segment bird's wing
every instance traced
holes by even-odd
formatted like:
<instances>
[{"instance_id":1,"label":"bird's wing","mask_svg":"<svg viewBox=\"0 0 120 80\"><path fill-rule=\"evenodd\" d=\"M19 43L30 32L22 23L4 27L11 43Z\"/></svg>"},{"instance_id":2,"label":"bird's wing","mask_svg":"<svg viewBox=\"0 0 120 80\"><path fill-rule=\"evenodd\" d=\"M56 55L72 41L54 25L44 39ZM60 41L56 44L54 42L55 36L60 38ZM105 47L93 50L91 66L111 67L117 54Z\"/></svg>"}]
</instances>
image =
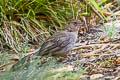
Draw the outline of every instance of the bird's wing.
<instances>
[{"instance_id":1,"label":"bird's wing","mask_svg":"<svg viewBox=\"0 0 120 80\"><path fill-rule=\"evenodd\" d=\"M41 47L40 51L40 55L44 55L46 53L58 51L61 49L65 47L69 44L71 44L74 40L73 36L70 36L68 33L64 32L60 32L62 33L58 33L52 36L45 41Z\"/></svg>"}]
</instances>

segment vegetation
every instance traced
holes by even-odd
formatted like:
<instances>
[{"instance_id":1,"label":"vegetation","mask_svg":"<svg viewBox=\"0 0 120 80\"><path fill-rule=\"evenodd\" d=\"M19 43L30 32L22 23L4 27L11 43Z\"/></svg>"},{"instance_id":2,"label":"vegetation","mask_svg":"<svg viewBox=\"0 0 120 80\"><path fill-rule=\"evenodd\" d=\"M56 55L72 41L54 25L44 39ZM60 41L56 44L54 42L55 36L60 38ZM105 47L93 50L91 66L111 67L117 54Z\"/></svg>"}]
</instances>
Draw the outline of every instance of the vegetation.
<instances>
[{"instance_id":1,"label":"vegetation","mask_svg":"<svg viewBox=\"0 0 120 80\"><path fill-rule=\"evenodd\" d=\"M9 47L15 50L16 52L19 51L19 44L20 42L31 41L35 41L42 40L46 37L52 33L53 33L53 30L57 31L59 29L63 29L63 25L66 24L66 20L67 20L73 17L77 16L76 6L77 6L78 1L73 4L72 0L65 1L45 0L32 0L34 1L28 0L9 0L3 1L1 0L0 12L1 16L0 22L1 28L0 27L1 37L0 42L3 43L2 46L4 45Z\"/></svg>"},{"instance_id":2,"label":"vegetation","mask_svg":"<svg viewBox=\"0 0 120 80\"><path fill-rule=\"evenodd\" d=\"M1 0L0 3L0 12L1 16L0 21L0 26L1 24L0 31L1 36L0 40L2 47L7 46L13 49L18 53L19 50L20 52L20 48L19 46L20 42L25 42L26 40L30 42L34 42L35 41L37 42L42 40L51 34L58 30L63 29L63 25L65 25L68 20L68 19L75 18L79 18L82 16L90 16L92 12L90 7L87 3L86 5L86 1L70 0L63 0L59 1L53 0L32 0L34 1L29 0L25 1L27 0L4 0L6 1ZM100 12L104 19L105 17L102 12L102 11L99 6L103 4L107 0L103 0L99 2L99 4L93 0L89 0L92 5Z\"/></svg>"},{"instance_id":3,"label":"vegetation","mask_svg":"<svg viewBox=\"0 0 120 80\"><path fill-rule=\"evenodd\" d=\"M108 14L103 11L107 11L107 9L103 8L107 3L111 3L113 1L111 0L0 0L0 71L0 80L79 80L81 75L85 70L79 66L74 72L74 70L70 70L62 69L60 72L58 69L64 66L64 63L59 63L54 60L55 59L50 60L43 64L39 59L32 60L32 62L26 66L26 65L15 71L11 71L10 67L6 65L10 64L9 56L13 55L9 53L17 53L20 59L32 48L37 45L37 46L41 44L43 40L59 30L64 29L64 25L66 24L69 19L76 18L82 19L83 15L84 16L86 20L89 27L91 27L91 23L93 23L92 26L95 25L100 24L101 20L103 24L105 21L109 21L107 17L108 17L108 15L113 18L114 14ZM109 28L109 26L104 26L106 32L110 39L114 38L116 34L114 26L114 21L112 18L112 28ZM109 6L109 9L112 9L119 5L120 1L120 0L113 0L119 4L116 4L116 3ZM1 72L2 70L3 68L3 72ZM103 63L101 64L104 64L104 60ZM117 19L116 16L115 19ZM12 52L9 51L13 50L12 51Z\"/></svg>"},{"instance_id":4,"label":"vegetation","mask_svg":"<svg viewBox=\"0 0 120 80\"><path fill-rule=\"evenodd\" d=\"M78 80L79 79L81 74L83 73L83 69L81 68L79 68L75 70L74 71L73 73L73 68L70 66L68 66L64 67L63 64L64 63L60 63L56 62L56 60L52 58L50 59L44 63L38 58L39 59L34 60L29 64L25 65L27 64L22 65L22 67L17 68L13 70L11 70L7 65L7 69L4 72L0 73L0 80L57 80L55 79L60 80L65 80L63 79L69 80L76 80L74 79Z\"/></svg>"}]
</instances>

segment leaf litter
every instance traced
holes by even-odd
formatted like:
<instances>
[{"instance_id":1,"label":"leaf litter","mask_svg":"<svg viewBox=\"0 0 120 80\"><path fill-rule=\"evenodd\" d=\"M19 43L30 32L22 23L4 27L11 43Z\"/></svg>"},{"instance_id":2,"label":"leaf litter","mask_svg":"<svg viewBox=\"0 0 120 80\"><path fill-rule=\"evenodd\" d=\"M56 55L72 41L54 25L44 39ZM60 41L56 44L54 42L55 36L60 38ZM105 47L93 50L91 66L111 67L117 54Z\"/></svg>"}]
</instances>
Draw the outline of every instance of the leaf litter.
<instances>
[{"instance_id":1,"label":"leaf litter","mask_svg":"<svg viewBox=\"0 0 120 80\"><path fill-rule=\"evenodd\" d=\"M82 80L119 80L120 78L120 52L120 35L118 30L117 32L115 38L111 39L106 34L106 32L104 28L102 27L98 28L89 28L91 29L86 35L82 36L83 38L80 37L79 39L79 43L74 47L71 53L67 58L62 61L64 63L64 67L53 70L59 72L59 71L64 69L68 70L73 71L77 70L78 67L82 67L85 71L83 73L80 77ZM14 59L13 58L11 62L10 60L8 64L4 64L0 65L0 69L4 71L5 70L5 66L12 65L16 63L12 61L19 59L19 57L15 55L16 56L12 56ZM27 52L29 53L35 50L33 49L29 49ZM47 62L49 59L45 61L45 59L42 60L45 62ZM115 29L117 30L119 29Z\"/></svg>"}]
</instances>

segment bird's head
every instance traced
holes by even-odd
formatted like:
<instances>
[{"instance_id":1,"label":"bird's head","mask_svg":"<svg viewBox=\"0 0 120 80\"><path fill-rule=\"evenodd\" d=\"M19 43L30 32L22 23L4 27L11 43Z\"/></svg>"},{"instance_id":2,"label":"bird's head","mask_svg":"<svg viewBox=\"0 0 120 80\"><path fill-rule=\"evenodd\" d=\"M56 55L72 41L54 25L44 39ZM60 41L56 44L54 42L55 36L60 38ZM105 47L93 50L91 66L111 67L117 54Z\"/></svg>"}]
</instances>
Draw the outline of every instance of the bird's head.
<instances>
[{"instance_id":1,"label":"bird's head","mask_svg":"<svg viewBox=\"0 0 120 80\"><path fill-rule=\"evenodd\" d=\"M78 29L83 29L85 24L83 21L76 19L70 19L72 20L68 21L68 24L66 26L66 30L70 32L78 32L80 30Z\"/></svg>"}]
</instances>

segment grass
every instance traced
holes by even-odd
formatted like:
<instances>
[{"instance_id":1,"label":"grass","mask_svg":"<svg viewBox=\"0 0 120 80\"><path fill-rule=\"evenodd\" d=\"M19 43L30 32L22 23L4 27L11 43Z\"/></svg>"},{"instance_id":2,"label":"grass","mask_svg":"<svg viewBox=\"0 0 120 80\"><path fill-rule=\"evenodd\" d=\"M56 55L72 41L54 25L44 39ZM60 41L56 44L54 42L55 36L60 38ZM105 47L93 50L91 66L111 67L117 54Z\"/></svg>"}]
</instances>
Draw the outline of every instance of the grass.
<instances>
[{"instance_id":1,"label":"grass","mask_svg":"<svg viewBox=\"0 0 120 80\"><path fill-rule=\"evenodd\" d=\"M47 35L50 35L51 31L53 30L57 31L58 29L62 29L64 24L66 23L66 19L68 19L69 18L65 17L67 15L72 17L72 14L70 14L71 10L72 12L70 5L69 6L70 1L62 2L51 0L52 1L46 0L35 0L33 1L29 0L25 1L21 0L13 0L15 1L9 0L5 0L7 1L1 1L0 11L1 17L0 21L1 25L0 29L1 37L1 42L10 47L15 49L18 48L19 48L19 42L23 41L23 42L27 40L26 37L27 34L28 36L28 40L31 41L33 40L36 41L40 40L38 38L42 39L46 34L47 32ZM17 49L16 51L18 51ZM69 14L68 12L69 11Z\"/></svg>"},{"instance_id":2,"label":"grass","mask_svg":"<svg viewBox=\"0 0 120 80\"><path fill-rule=\"evenodd\" d=\"M79 19L83 16L87 16L88 19L91 15L94 15L92 11L90 6L86 4L84 0L79 0L81 1L75 0L0 0L0 44L1 50L0 57L0 65L5 64L9 61L8 58L10 55L7 49L12 50L13 50L21 57L25 54L28 48L28 44L33 43L31 44L37 43L37 45L42 43L42 39L43 40L55 32L64 28L64 26L67 22L69 19L74 18L79 18ZM51 60L46 63L42 64L39 58L38 60L33 60L29 65L21 67L19 70L18 67L16 71L12 71L8 69L7 68L4 72L0 72L0 80L79 80L80 76L83 72L84 71L80 68L75 71L76 72L64 70L58 71L56 71L64 65L62 64L60 64L53 60ZM99 3L94 0L88 0L92 6L94 6L97 11L105 18L100 7L103 4L108 0L101 0Z\"/></svg>"},{"instance_id":3,"label":"grass","mask_svg":"<svg viewBox=\"0 0 120 80\"><path fill-rule=\"evenodd\" d=\"M8 58L11 56L11 55L6 52L4 52L2 56L1 54L0 63L0 70L1 68L0 76L0 80L79 80L81 75L82 75L84 71L81 67L77 68L74 70L73 66L63 64L62 62L57 62L55 58L48 58L46 59L47 61L41 59L41 57L38 57L31 60L30 63L25 63L21 65L22 64L18 65L17 64L14 68L10 68L12 67L10 66L16 63L12 63L11 64L12 60ZM20 45L22 50L18 53L19 57L20 57L24 56L21 54L25 54L27 49L29 48L29 46L27 42L25 43ZM4 63L5 66L1 67ZM3 69L5 71L2 71L2 67ZM11 63L10 65L7 63Z\"/></svg>"},{"instance_id":4,"label":"grass","mask_svg":"<svg viewBox=\"0 0 120 80\"><path fill-rule=\"evenodd\" d=\"M104 26L105 32L106 30L107 36L108 36L110 40L114 39L117 34L115 27L115 23L114 19L117 20L117 19L114 15L113 18L107 18L110 19L111 23L105 24Z\"/></svg>"},{"instance_id":5,"label":"grass","mask_svg":"<svg viewBox=\"0 0 120 80\"><path fill-rule=\"evenodd\" d=\"M79 80L81 75L82 75L83 71L82 68L78 68L75 73L74 71L73 73L73 69L72 71L71 67L64 68L62 63L55 62L57 61L55 59L51 59L45 63L41 63L41 62L38 58L37 60L33 60L27 67L22 67L14 71L8 70L7 69L3 72L0 73L0 80Z\"/></svg>"},{"instance_id":6,"label":"grass","mask_svg":"<svg viewBox=\"0 0 120 80\"><path fill-rule=\"evenodd\" d=\"M19 52L20 48L19 44L25 42L26 40L30 42L39 42L43 40L45 38L49 36L54 33L54 32L64 28L64 26L69 19L74 18L81 18L81 16L90 16L91 12L92 13L89 5L86 5L84 1L72 0L60 0L62 1L54 0L32 0L34 1L28 0L8 0L2 1L4 0L0 0L0 27L0 33L1 39L0 37L0 42L3 43L2 46L7 46L12 49L17 53ZM101 9L100 10L100 5L102 4L106 2L106 0L101 0L100 2L101 4L99 4L94 0L90 0L90 3L104 16Z\"/></svg>"}]
</instances>

